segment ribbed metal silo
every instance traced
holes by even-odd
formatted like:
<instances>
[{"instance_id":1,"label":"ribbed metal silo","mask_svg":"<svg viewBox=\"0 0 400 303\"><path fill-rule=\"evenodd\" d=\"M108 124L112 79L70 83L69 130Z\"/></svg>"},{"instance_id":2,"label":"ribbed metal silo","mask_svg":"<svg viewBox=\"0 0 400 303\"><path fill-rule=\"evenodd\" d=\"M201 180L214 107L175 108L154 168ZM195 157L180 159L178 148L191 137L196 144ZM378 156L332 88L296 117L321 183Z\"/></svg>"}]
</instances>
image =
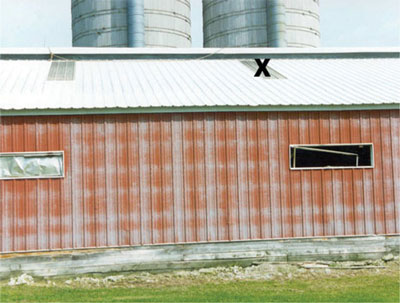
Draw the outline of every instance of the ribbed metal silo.
<instances>
[{"instance_id":1,"label":"ribbed metal silo","mask_svg":"<svg viewBox=\"0 0 400 303\"><path fill-rule=\"evenodd\" d=\"M315 47L319 46L320 39L319 26L319 0L203 0L203 21L204 43L204 47Z\"/></svg>"},{"instance_id":2,"label":"ribbed metal silo","mask_svg":"<svg viewBox=\"0 0 400 303\"><path fill-rule=\"evenodd\" d=\"M190 0L144 0L145 20L145 45L149 47L191 47L191 35Z\"/></svg>"},{"instance_id":3,"label":"ribbed metal silo","mask_svg":"<svg viewBox=\"0 0 400 303\"><path fill-rule=\"evenodd\" d=\"M267 45L267 13L266 0L203 0L203 20L204 42L204 47L258 47Z\"/></svg>"},{"instance_id":4,"label":"ribbed metal silo","mask_svg":"<svg viewBox=\"0 0 400 303\"><path fill-rule=\"evenodd\" d=\"M127 26L127 1L103 0L96 1L90 0L72 0L71 4L72 20L73 46L90 47L123 47L128 45Z\"/></svg>"},{"instance_id":5,"label":"ribbed metal silo","mask_svg":"<svg viewBox=\"0 0 400 303\"><path fill-rule=\"evenodd\" d=\"M72 20L73 46L93 47L191 47L191 39L190 0L71 0Z\"/></svg>"},{"instance_id":6,"label":"ribbed metal silo","mask_svg":"<svg viewBox=\"0 0 400 303\"><path fill-rule=\"evenodd\" d=\"M286 38L288 47L318 47L320 44L320 25L319 4L319 0L284 0L286 8Z\"/></svg>"}]
</instances>

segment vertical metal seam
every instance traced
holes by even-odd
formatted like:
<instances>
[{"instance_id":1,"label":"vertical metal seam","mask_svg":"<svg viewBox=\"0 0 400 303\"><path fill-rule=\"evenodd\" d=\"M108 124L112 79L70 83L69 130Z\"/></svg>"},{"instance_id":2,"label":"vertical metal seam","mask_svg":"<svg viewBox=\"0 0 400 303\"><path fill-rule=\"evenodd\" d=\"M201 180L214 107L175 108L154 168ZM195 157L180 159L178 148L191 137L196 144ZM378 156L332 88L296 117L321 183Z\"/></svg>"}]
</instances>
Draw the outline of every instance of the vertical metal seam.
<instances>
[{"instance_id":1,"label":"vertical metal seam","mask_svg":"<svg viewBox=\"0 0 400 303\"><path fill-rule=\"evenodd\" d=\"M304 205L303 196L303 188L304 172L302 169L300 172L300 179L301 203L301 208L302 226L302 236L304 237L306 233L305 231L304 212L303 203ZM300 113L298 113L298 134L299 141L301 141L300 138L301 138L300 133Z\"/></svg>"},{"instance_id":2,"label":"vertical metal seam","mask_svg":"<svg viewBox=\"0 0 400 303\"><path fill-rule=\"evenodd\" d=\"M94 190L94 195L93 199L94 201L93 206L93 210L94 230L94 241L97 248L98 244L98 240L97 233L98 233L97 226L97 205L98 201L96 193L97 183L97 176L96 172L97 168L96 163L96 148L94 148L96 144L95 141L95 129L94 124L95 126L95 120L92 115L91 127L93 136L92 134L92 136L93 154L93 167L94 187L93 192Z\"/></svg>"},{"instance_id":3,"label":"vertical metal seam","mask_svg":"<svg viewBox=\"0 0 400 303\"><path fill-rule=\"evenodd\" d=\"M384 183L383 178L385 178L384 171L384 161L382 149L384 148L382 140L382 115L381 111L375 113L379 116L379 128L381 152L381 161L382 181L382 200L383 208L384 228L386 234L387 232L387 227L386 214L385 187Z\"/></svg>"},{"instance_id":4,"label":"vertical metal seam","mask_svg":"<svg viewBox=\"0 0 400 303\"><path fill-rule=\"evenodd\" d=\"M344 170L342 169L340 169L341 173L341 178L342 190L341 194L342 202L342 212L343 228L343 235L345 235L347 234L346 227L347 223L346 225L345 206L345 201L343 185L344 185ZM339 142L342 142L342 119L342 112L340 112L339 115Z\"/></svg>"},{"instance_id":5,"label":"vertical metal seam","mask_svg":"<svg viewBox=\"0 0 400 303\"><path fill-rule=\"evenodd\" d=\"M164 176L163 154L163 150L162 146L163 144L162 127L161 118L156 122L158 122L159 134L159 138L160 158L160 171L161 169L160 175L161 191L160 189L161 203L161 215L162 227L161 238L162 243L165 243L165 237L164 235L166 231L165 225L164 206L164 197L163 193L164 189L163 183L164 184L163 180Z\"/></svg>"},{"instance_id":6,"label":"vertical metal seam","mask_svg":"<svg viewBox=\"0 0 400 303\"><path fill-rule=\"evenodd\" d=\"M374 212L374 233L377 234L377 223L376 210L375 191L375 179L374 177L376 168L374 168L372 172L372 185L373 183L372 189L373 193L372 197ZM368 112L369 118L370 137L370 138L372 142L373 136L372 132L371 114L372 113ZM375 167L375 162L374 165Z\"/></svg>"},{"instance_id":7,"label":"vertical metal seam","mask_svg":"<svg viewBox=\"0 0 400 303\"><path fill-rule=\"evenodd\" d=\"M74 233L73 214L74 208L72 199L73 195L73 186L71 181L70 183L70 189L69 187L71 198L71 216L70 221L72 234L71 235L71 248L74 248ZM69 119L69 143L71 153L70 158L71 158L69 162L70 166L70 169L71 179L72 181L72 173L73 175L72 168L72 145L73 147L72 140L72 119ZM35 133L36 135L36 131L35 129Z\"/></svg>"},{"instance_id":8,"label":"vertical metal seam","mask_svg":"<svg viewBox=\"0 0 400 303\"><path fill-rule=\"evenodd\" d=\"M278 167L279 167L278 171L279 177L278 176L279 184L279 206L280 210L281 226L280 237L283 237L284 233L284 226L282 200L282 179L281 168L282 170L281 164L281 160L280 145L281 141L279 129L280 129L281 113L277 113L277 120L278 118L277 125L277 136L278 156Z\"/></svg>"},{"instance_id":9,"label":"vertical metal seam","mask_svg":"<svg viewBox=\"0 0 400 303\"><path fill-rule=\"evenodd\" d=\"M240 198L239 193L239 173L238 154L239 154L238 149L239 148L237 132L238 131L237 126L238 114L239 113L235 112L235 135L236 155L236 182L237 186L236 187L236 195L238 202L239 202ZM239 239L242 239L241 234L241 220L240 203L238 203L237 202L238 218L238 225Z\"/></svg>"},{"instance_id":10,"label":"vertical metal seam","mask_svg":"<svg viewBox=\"0 0 400 303\"><path fill-rule=\"evenodd\" d=\"M27 203L29 203L27 200L27 180L24 180L24 194L23 198L24 212L24 234L23 238L25 251L27 248L27 216L28 218L27 209ZM23 135L22 134L23 142L23 150L26 151L27 151L25 139L26 131L26 122L25 119L22 125Z\"/></svg>"},{"instance_id":11,"label":"vertical metal seam","mask_svg":"<svg viewBox=\"0 0 400 303\"><path fill-rule=\"evenodd\" d=\"M128 199L127 197L128 205L128 228L129 226L128 232L129 242L128 240L129 245L133 245L132 240L131 209L131 180L130 149L129 129L128 124L130 127L130 122L127 115L126 115L125 120L125 138L127 143L126 147L126 151L127 163L126 162L127 168L127 177L128 185L127 189Z\"/></svg>"},{"instance_id":12,"label":"vertical metal seam","mask_svg":"<svg viewBox=\"0 0 400 303\"><path fill-rule=\"evenodd\" d=\"M214 156L215 154L214 161L214 167L215 181L216 179L215 186L215 195L214 193L215 199L216 221L217 225L216 228L217 240L220 240L219 229L219 223L218 216L219 218L218 207L218 180L217 167L218 165L217 160L217 156L216 137L216 113L214 112L212 116L213 116L213 127L214 133L213 131L214 147Z\"/></svg>"},{"instance_id":13,"label":"vertical metal seam","mask_svg":"<svg viewBox=\"0 0 400 303\"><path fill-rule=\"evenodd\" d=\"M15 202L16 198L14 193L12 196L12 212L11 210L12 216L12 241L11 239L12 245L12 250L15 251L16 249L16 237L17 239L16 232L16 211ZM15 136L14 125L11 125L11 150L14 150L14 141ZM14 178L12 181L12 192L15 193L16 191L16 181Z\"/></svg>"},{"instance_id":14,"label":"vertical metal seam","mask_svg":"<svg viewBox=\"0 0 400 303\"><path fill-rule=\"evenodd\" d=\"M228 240L232 240L231 235L230 229L231 227L230 218L231 218L230 214L230 210L229 203L230 205L229 198L228 173L228 156L227 149L228 141L227 143L228 138L227 133L227 125L226 127L227 121L227 115L225 112L224 117L224 132L225 142L224 146L225 152L225 176L226 196L226 202L227 208L226 212L228 228L227 229L228 236Z\"/></svg>"},{"instance_id":15,"label":"vertical metal seam","mask_svg":"<svg viewBox=\"0 0 400 303\"><path fill-rule=\"evenodd\" d=\"M194 115L195 114L191 113L192 135L192 144L193 162L193 175L194 183L193 188L194 210L195 230L195 235L196 241L199 241L198 227L197 220L197 212L198 208L197 207L196 182L196 178L195 159L196 159L195 152L196 146L195 142L194 129Z\"/></svg>"},{"instance_id":16,"label":"vertical metal seam","mask_svg":"<svg viewBox=\"0 0 400 303\"><path fill-rule=\"evenodd\" d=\"M362 189L363 215L364 234L367 234L367 228L366 215L365 196L364 188L365 186L365 169L363 169L361 170L362 176ZM361 111L358 111L358 118L360 127L359 128L360 141L362 142L362 125L361 120L362 116L361 115Z\"/></svg>"},{"instance_id":17,"label":"vertical metal seam","mask_svg":"<svg viewBox=\"0 0 400 303\"><path fill-rule=\"evenodd\" d=\"M170 115L170 119L168 123L169 124L171 140L170 139L171 149L171 167L172 179L171 177L172 185L172 202L173 222L173 236L174 242L178 242L177 239L177 233L176 229L177 227L175 221L176 216L175 211L175 206L176 208L175 201L175 194L174 175L174 161L173 142L172 137L173 139L173 132L172 123L173 117L174 116Z\"/></svg>"},{"instance_id":18,"label":"vertical metal seam","mask_svg":"<svg viewBox=\"0 0 400 303\"><path fill-rule=\"evenodd\" d=\"M183 120L184 120L183 114L179 114L180 119L180 123L181 135L180 133L181 139L181 152L182 162L181 160L182 166L182 176L180 176L183 182L182 181L183 190L183 194L182 199L183 197L183 203L184 231L184 240L186 243L187 239L187 234L186 207L186 203L187 203L186 199L185 172L185 156L184 147L185 147L184 130Z\"/></svg>"},{"instance_id":19,"label":"vertical metal seam","mask_svg":"<svg viewBox=\"0 0 400 303\"><path fill-rule=\"evenodd\" d=\"M114 122L114 132L115 132L113 140L115 143L115 147L114 151L115 155L115 168L116 174L115 178L116 184L116 202L117 210L116 214L117 224L117 239L118 245L121 245L121 238L122 228L121 224L120 203L120 199L119 194L120 196L119 179L119 156L118 131L120 122L117 116L114 117L115 124Z\"/></svg>"},{"instance_id":20,"label":"vertical metal seam","mask_svg":"<svg viewBox=\"0 0 400 303\"><path fill-rule=\"evenodd\" d=\"M60 227L59 229L60 233L59 238L60 244L60 248L63 248L63 236L64 236L62 228L62 203L63 197L61 187L62 189L62 182L64 181L60 181L59 184L59 221ZM62 145L62 138L61 140L62 135L60 119L61 118L57 117L58 131L58 149L64 151L64 155L63 164L65 166L65 153L64 148ZM66 178L66 174L65 172L66 170L64 166L63 168L64 174L64 178Z\"/></svg>"},{"instance_id":21,"label":"vertical metal seam","mask_svg":"<svg viewBox=\"0 0 400 303\"><path fill-rule=\"evenodd\" d=\"M311 183L310 181L311 189L311 193L310 197L311 203L311 218L312 236L315 236L315 225L314 206L314 202L315 204L313 192L315 186L313 186L313 173L311 170L310 175ZM308 130L307 134L308 136L308 141L310 144L311 140L311 130L310 123L311 117L309 113L307 113L308 120L307 118Z\"/></svg>"},{"instance_id":22,"label":"vertical metal seam","mask_svg":"<svg viewBox=\"0 0 400 303\"><path fill-rule=\"evenodd\" d=\"M337 231L336 224L336 209L335 205L334 192L333 188L332 189L332 197L331 195L332 201L333 220L333 235L336 235L336 229ZM328 116L329 121L328 125L329 133L329 140L330 144L332 142L331 129L331 113L329 113ZM330 173L330 178L332 182L332 187L333 187L333 170L331 170Z\"/></svg>"},{"instance_id":23,"label":"vertical metal seam","mask_svg":"<svg viewBox=\"0 0 400 303\"><path fill-rule=\"evenodd\" d=\"M141 162L140 143L140 120L138 115L136 119L135 118L136 123L137 141L138 155L137 159L138 163L138 168L139 172L138 173L139 178L138 182L139 196L139 221L140 233L139 231L140 239L140 244L143 245L143 238L142 219L142 199L141 194L142 190L141 185Z\"/></svg>"},{"instance_id":24,"label":"vertical metal seam","mask_svg":"<svg viewBox=\"0 0 400 303\"><path fill-rule=\"evenodd\" d=\"M394 194L393 199L394 197L394 211L395 225L394 232L400 232L397 230L398 222L399 218L398 217L399 214L396 211L396 205L395 207L396 201L396 190L395 177L394 166L392 162L392 171L391 169L392 176L393 194ZM393 149L393 142L392 137L393 139L392 120L392 115L393 111L391 109L389 112L389 119L390 139L390 147L391 157L392 161L394 160Z\"/></svg>"},{"instance_id":25,"label":"vertical metal seam","mask_svg":"<svg viewBox=\"0 0 400 303\"><path fill-rule=\"evenodd\" d=\"M154 243L154 233L153 206L153 177L152 160L151 162L152 156L152 149L151 151L152 143L152 136L151 132L153 127L153 123L155 122L155 119L153 119L153 116L148 115L146 116L146 120L148 124L147 130L149 151L148 156L149 163L150 179L149 190L150 188L150 210L151 224L150 241L153 245Z\"/></svg>"},{"instance_id":26,"label":"vertical metal seam","mask_svg":"<svg viewBox=\"0 0 400 303\"><path fill-rule=\"evenodd\" d=\"M105 209L106 225L106 242L108 247L109 245L109 240L108 215L108 209L107 205L109 201L108 202L107 177L107 162L108 164L107 157L107 119L110 119L107 117L103 116L104 120L103 122L104 132L104 141L105 169L105 199L106 205Z\"/></svg>"},{"instance_id":27,"label":"vertical metal seam","mask_svg":"<svg viewBox=\"0 0 400 303\"><path fill-rule=\"evenodd\" d=\"M200 114L203 116L202 122L203 126L203 144L204 170L204 190L205 188L204 195L207 197L207 178L206 155L206 137L205 133L206 133L205 119L205 115L204 113ZM209 221L208 211L208 207L207 198L205 200L206 216L205 214L206 224L206 236L207 240L209 240L208 237L209 228L208 227Z\"/></svg>"},{"instance_id":28,"label":"vertical metal seam","mask_svg":"<svg viewBox=\"0 0 400 303\"><path fill-rule=\"evenodd\" d=\"M288 162L289 170L289 195L290 207L291 233L294 238L294 231L293 212L293 203L292 198L293 200L292 193L292 178L290 170L291 162L290 142L291 140L291 129L290 122L292 119L291 113L289 113L288 116L288 134L289 154L289 164Z\"/></svg>"},{"instance_id":29,"label":"vertical metal seam","mask_svg":"<svg viewBox=\"0 0 400 303\"><path fill-rule=\"evenodd\" d=\"M324 181L324 172L322 171L320 172L321 188L321 206L322 226L322 234L325 235L326 235L326 227L324 223L326 219L325 216L325 204L324 185L323 187ZM321 135L321 128L322 130L321 123L321 113L318 112L318 140L319 144L322 144Z\"/></svg>"},{"instance_id":30,"label":"vertical metal seam","mask_svg":"<svg viewBox=\"0 0 400 303\"><path fill-rule=\"evenodd\" d=\"M269 193L270 199L269 203L270 219L270 226L271 238L274 238L273 232L272 217L273 219L272 208L272 197L271 178L271 168L270 151L268 147L268 176L269 176L268 181ZM270 145L270 140L269 135L270 137L271 131L269 125L270 120L271 112L267 112L267 134L268 146Z\"/></svg>"},{"instance_id":31,"label":"vertical metal seam","mask_svg":"<svg viewBox=\"0 0 400 303\"><path fill-rule=\"evenodd\" d=\"M263 238L262 226L263 226L262 218L261 213L261 191L260 172L260 168L258 164L257 171L258 191L257 190L258 196L258 203L259 211L258 209L259 215L259 234L260 238ZM257 112L256 115L256 139L257 159L257 165L260 161L259 150L259 143L260 145L259 138L259 112Z\"/></svg>"},{"instance_id":32,"label":"vertical metal seam","mask_svg":"<svg viewBox=\"0 0 400 303\"><path fill-rule=\"evenodd\" d=\"M249 239L253 239L252 230L251 226L252 226L251 220L250 203L250 195L249 176L249 157L248 138L248 113L244 113L245 117L245 136L246 156L246 161L247 189L247 207L248 219L248 223Z\"/></svg>"},{"instance_id":33,"label":"vertical metal seam","mask_svg":"<svg viewBox=\"0 0 400 303\"><path fill-rule=\"evenodd\" d=\"M86 246L86 240L85 215L86 211L85 202L86 202L84 196L85 189L84 187L85 183L84 162L83 158L84 160L83 148L84 144L83 139L84 134L83 129L84 119L81 117L79 118L80 122L80 128L81 132L80 139L81 146L80 150L81 156L81 172L82 180L81 185L82 193L81 197L83 205L83 213L81 214L83 223L82 227L83 239L83 244L85 248Z\"/></svg>"},{"instance_id":34,"label":"vertical metal seam","mask_svg":"<svg viewBox=\"0 0 400 303\"><path fill-rule=\"evenodd\" d=\"M352 199L353 213L353 235L357 234L356 231L356 219L355 200L355 194L354 190L355 186L354 181L354 170L352 169L350 170L351 174L351 181L352 179L351 186ZM353 141L352 130L351 119L353 119L354 113L350 114L352 115L349 114L349 118L348 119L349 123L349 127L350 143L354 142Z\"/></svg>"}]
</instances>

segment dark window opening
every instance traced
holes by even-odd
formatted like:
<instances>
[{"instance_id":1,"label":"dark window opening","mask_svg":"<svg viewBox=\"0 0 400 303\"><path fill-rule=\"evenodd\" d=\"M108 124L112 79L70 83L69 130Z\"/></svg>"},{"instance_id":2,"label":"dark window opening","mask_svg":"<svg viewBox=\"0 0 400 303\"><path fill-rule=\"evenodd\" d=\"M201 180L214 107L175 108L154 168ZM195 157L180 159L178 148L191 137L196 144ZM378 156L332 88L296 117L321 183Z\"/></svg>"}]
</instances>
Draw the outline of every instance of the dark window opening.
<instances>
[{"instance_id":1,"label":"dark window opening","mask_svg":"<svg viewBox=\"0 0 400 303\"><path fill-rule=\"evenodd\" d=\"M294 145L290 146L290 167L293 169L322 168L354 168L373 167L373 148L372 144L352 144L346 145Z\"/></svg>"}]
</instances>

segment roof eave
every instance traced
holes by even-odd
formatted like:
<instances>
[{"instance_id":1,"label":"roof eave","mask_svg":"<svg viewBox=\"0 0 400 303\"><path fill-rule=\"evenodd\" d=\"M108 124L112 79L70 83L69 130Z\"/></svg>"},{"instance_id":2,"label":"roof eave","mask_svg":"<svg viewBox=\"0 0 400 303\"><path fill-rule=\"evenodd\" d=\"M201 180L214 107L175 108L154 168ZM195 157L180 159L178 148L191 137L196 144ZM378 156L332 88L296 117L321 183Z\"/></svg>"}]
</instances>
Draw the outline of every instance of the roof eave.
<instances>
[{"instance_id":1,"label":"roof eave","mask_svg":"<svg viewBox=\"0 0 400 303\"><path fill-rule=\"evenodd\" d=\"M213 106L173 107L150 107L128 108L97 108L75 109L34 109L12 110L0 110L0 116L27 116L66 115L87 115L110 114L134 114L157 113L176 113L199 112L273 112L309 111L338 111L361 110L400 110L400 103L392 103L390 104L376 104L344 105L324 105L272 106Z\"/></svg>"}]
</instances>

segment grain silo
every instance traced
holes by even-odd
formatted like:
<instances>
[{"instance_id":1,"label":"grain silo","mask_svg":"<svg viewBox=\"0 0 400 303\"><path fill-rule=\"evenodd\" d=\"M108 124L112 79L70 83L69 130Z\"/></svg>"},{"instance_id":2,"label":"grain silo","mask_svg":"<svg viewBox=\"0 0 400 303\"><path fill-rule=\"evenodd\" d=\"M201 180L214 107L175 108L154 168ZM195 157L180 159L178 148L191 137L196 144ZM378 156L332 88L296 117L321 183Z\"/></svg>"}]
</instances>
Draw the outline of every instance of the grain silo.
<instances>
[{"instance_id":1,"label":"grain silo","mask_svg":"<svg viewBox=\"0 0 400 303\"><path fill-rule=\"evenodd\" d=\"M165 0L161 1L155 0L72 0L71 6L72 18L73 46L92 47L191 47L191 39L190 0Z\"/></svg>"},{"instance_id":2,"label":"grain silo","mask_svg":"<svg viewBox=\"0 0 400 303\"><path fill-rule=\"evenodd\" d=\"M267 47L318 47L320 42L319 21L319 0L254 0L250 1L244 0L203 0L203 15L204 47Z\"/></svg>"}]
</instances>

